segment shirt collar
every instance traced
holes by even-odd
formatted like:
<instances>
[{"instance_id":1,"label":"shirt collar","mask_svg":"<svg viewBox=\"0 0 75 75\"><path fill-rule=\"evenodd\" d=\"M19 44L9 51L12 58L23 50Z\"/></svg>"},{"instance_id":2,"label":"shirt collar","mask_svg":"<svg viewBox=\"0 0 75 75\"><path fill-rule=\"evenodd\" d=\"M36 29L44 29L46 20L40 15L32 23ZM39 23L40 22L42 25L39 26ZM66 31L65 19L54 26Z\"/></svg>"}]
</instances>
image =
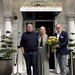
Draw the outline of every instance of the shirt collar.
<instances>
[{"instance_id":1,"label":"shirt collar","mask_svg":"<svg viewBox=\"0 0 75 75\"><path fill-rule=\"evenodd\" d=\"M57 34L61 34L62 31L58 32L60 33L57 32Z\"/></svg>"}]
</instances>

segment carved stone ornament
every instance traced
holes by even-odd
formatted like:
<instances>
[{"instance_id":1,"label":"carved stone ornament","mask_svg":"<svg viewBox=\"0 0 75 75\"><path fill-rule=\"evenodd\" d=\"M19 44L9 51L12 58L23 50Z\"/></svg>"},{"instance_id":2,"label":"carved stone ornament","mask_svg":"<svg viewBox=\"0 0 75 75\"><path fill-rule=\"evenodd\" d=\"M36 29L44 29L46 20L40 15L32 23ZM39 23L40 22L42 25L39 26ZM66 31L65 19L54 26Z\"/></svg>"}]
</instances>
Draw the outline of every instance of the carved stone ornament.
<instances>
[{"instance_id":1,"label":"carved stone ornament","mask_svg":"<svg viewBox=\"0 0 75 75\"><path fill-rule=\"evenodd\" d=\"M57 0L35 0L37 1L33 0L27 1L26 0L22 0L20 3L21 8L22 6L27 7L61 7L62 5L61 6L61 1Z\"/></svg>"}]
</instances>

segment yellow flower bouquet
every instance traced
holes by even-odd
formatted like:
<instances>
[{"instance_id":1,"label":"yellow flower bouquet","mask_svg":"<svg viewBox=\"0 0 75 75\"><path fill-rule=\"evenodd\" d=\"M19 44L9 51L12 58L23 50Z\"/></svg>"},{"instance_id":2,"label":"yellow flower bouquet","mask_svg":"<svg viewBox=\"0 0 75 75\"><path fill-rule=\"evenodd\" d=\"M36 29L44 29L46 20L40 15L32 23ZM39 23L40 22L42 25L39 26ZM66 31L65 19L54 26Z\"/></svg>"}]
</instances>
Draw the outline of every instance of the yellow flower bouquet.
<instances>
[{"instance_id":1,"label":"yellow flower bouquet","mask_svg":"<svg viewBox=\"0 0 75 75\"><path fill-rule=\"evenodd\" d=\"M47 40L47 45L51 46L55 46L54 45L59 43L58 40L58 38L54 36L50 36ZM52 49L52 51L56 51L56 49Z\"/></svg>"},{"instance_id":2,"label":"yellow flower bouquet","mask_svg":"<svg viewBox=\"0 0 75 75\"><path fill-rule=\"evenodd\" d=\"M50 36L47 40L47 44L51 46L52 46L58 43L58 38L57 38L54 36Z\"/></svg>"}]
</instances>

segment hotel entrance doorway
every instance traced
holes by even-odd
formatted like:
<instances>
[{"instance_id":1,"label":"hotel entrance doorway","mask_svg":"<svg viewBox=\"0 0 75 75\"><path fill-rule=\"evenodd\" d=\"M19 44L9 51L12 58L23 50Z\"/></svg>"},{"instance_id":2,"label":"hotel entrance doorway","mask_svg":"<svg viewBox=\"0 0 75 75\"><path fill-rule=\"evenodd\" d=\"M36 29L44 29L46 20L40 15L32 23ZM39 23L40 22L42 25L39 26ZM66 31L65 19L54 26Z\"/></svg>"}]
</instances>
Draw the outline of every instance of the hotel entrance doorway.
<instances>
[{"instance_id":1,"label":"hotel entrance doorway","mask_svg":"<svg viewBox=\"0 0 75 75\"><path fill-rule=\"evenodd\" d=\"M23 28L25 32L26 30L26 24L28 23L32 23L33 25L34 30L37 31L38 30L40 26L45 26L46 28L46 32L48 36L52 36L54 31L55 19L55 18L59 13L57 10L56 12L52 11L54 12L50 11L52 12L47 11L43 11L39 12L41 11L35 11L37 12L33 11L34 12L31 11L29 12L22 12L23 17L24 21L24 25ZM55 69L55 56L54 58L55 55L52 51L50 55L51 55L51 56L49 60L49 61L50 67L49 65L50 69ZM46 16L45 17L45 15L46 15Z\"/></svg>"}]
</instances>

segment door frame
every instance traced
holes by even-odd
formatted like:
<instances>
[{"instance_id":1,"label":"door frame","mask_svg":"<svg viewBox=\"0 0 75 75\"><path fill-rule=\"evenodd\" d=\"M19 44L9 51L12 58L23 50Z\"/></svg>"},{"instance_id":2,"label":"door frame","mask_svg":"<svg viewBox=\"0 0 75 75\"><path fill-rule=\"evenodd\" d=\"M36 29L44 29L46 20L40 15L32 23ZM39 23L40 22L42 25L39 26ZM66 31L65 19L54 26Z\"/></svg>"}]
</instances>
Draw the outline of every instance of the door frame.
<instances>
[{"instance_id":1,"label":"door frame","mask_svg":"<svg viewBox=\"0 0 75 75\"><path fill-rule=\"evenodd\" d=\"M55 30L54 28L56 23L56 22L55 18L54 20L24 20L23 25L23 32L26 32L26 27L27 23L32 23L33 25L33 30L35 31L36 28L35 23L38 22L42 22L47 21L45 22L53 21L53 34ZM55 69L57 69L57 67L56 62L57 64L56 57L56 53L54 51L54 59L55 63L54 61ZM35 11L34 10L34 12L35 12Z\"/></svg>"}]
</instances>

